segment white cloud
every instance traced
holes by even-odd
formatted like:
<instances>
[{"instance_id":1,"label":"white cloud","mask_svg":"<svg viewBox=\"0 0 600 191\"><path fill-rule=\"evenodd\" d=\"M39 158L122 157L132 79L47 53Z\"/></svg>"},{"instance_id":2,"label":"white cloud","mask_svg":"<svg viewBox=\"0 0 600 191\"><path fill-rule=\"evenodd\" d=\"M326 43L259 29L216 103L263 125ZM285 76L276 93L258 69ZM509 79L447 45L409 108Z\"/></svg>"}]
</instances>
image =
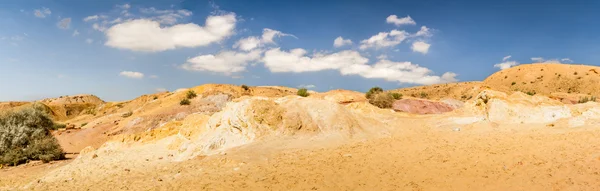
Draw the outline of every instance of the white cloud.
<instances>
[{"instance_id":1,"label":"white cloud","mask_svg":"<svg viewBox=\"0 0 600 191\"><path fill-rule=\"evenodd\" d=\"M78 30L74 30L74 33L73 31L72 36L78 36L80 33L79 34Z\"/></svg>"},{"instance_id":2,"label":"white cloud","mask_svg":"<svg viewBox=\"0 0 600 191\"><path fill-rule=\"evenodd\" d=\"M268 44L276 44L274 41L274 37L279 37L288 36L295 37L294 35L283 33L283 32L271 29L265 28L261 37L253 36L243 38L236 42L233 46L233 48L237 48L241 50L248 51L252 50L256 48L263 47Z\"/></svg>"},{"instance_id":3,"label":"white cloud","mask_svg":"<svg viewBox=\"0 0 600 191\"><path fill-rule=\"evenodd\" d=\"M502 61L504 61L502 62L506 61L512 57L513 56L510 55L503 57Z\"/></svg>"},{"instance_id":4,"label":"white cloud","mask_svg":"<svg viewBox=\"0 0 600 191\"><path fill-rule=\"evenodd\" d=\"M187 10L160 10L153 7L149 7L151 8L142 8L141 7L140 12L144 14L153 15L150 19L153 20L160 22L161 24L165 24L172 25L176 23L181 19L192 15L192 12Z\"/></svg>"},{"instance_id":5,"label":"white cloud","mask_svg":"<svg viewBox=\"0 0 600 191\"><path fill-rule=\"evenodd\" d=\"M97 15L94 15L86 17L82 20L85 22L94 21L98 19L100 17Z\"/></svg>"},{"instance_id":6,"label":"white cloud","mask_svg":"<svg viewBox=\"0 0 600 191\"><path fill-rule=\"evenodd\" d=\"M381 32L367 39L361 41L360 49L374 48L378 49L380 48L391 47L399 44L407 38L409 34L408 33L404 31L393 30L388 33L389 32Z\"/></svg>"},{"instance_id":7,"label":"white cloud","mask_svg":"<svg viewBox=\"0 0 600 191\"><path fill-rule=\"evenodd\" d=\"M429 49L431 45L422 41L415 41L417 42L413 42L411 48L413 51L414 52L419 52L423 54L427 54Z\"/></svg>"},{"instance_id":8,"label":"white cloud","mask_svg":"<svg viewBox=\"0 0 600 191\"><path fill-rule=\"evenodd\" d=\"M115 5L119 8L124 9L129 9L131 7L130 4L124 4L122 5Z\"/></svg>"},{"instance_id":9,"label":"white cloud","mask_svg":"<svg viewBox=\"0 0 600 191\"><path fill-rule=\"evenodd\" d=\"M141 19L133 20L118 24L111 27L106 31L107 41L105 45L116 48L138 51L156 52L179 48L180 47L194 47L205 46L222 40L230 36L234 33L236 22L235 14L231 13L230 14L215 16L210 16L206 19L206 23L203 27L192 23L186 24L180 24L168 27L161 27L159 22L146 19Z\"/></svg>"},{"instance_id":10,"label":"white cloud","mask_svg":"<svg viewBox=\"0 0 600 191\"><path fill-rule=\"evenodd\" d=\"M537 63L573 63L573 60L569 59L570 58L566 58L558 59L560 58L549 59L545 59L542 57L532 57L531 60Z\"/></svg>"},{"instance_id":11,"label":"white cloud","mask_svg":"<svg viewBox=\"0 0 600 191\"><path fill-rule=\"evenodd\" d=\"M334 42L333 46L337 48L347 45L351 45L353 42L349 39L344 39L341 36L337 37L334 41Z\"/></svg>"},{"instance_id":12,"label":"white cloud","mask_svg":"<svg viewBox=\"0 0 600 191\"><path fill-rule=\"evenodd\" d=\"M414 36L417 37L428 37L432 36L431 32L429 28L425 26L421 26L420 30L417 33L416 32Z\"/></svg>"},{"instance_id":13,"label":"white cloud","mask_svg":"<svg viewBox=\"0 0 600 191\"><path fill-rule=\"evenodd\" d=\"M402 18L398 18L397 15L391 15L386 18L386 22L389 23L393 24L397 26L404 25L414 25L417 23L409 16L407 16Z\"/></svg>"},{"instance_id":14,"label":"white cloud","mask_svg":"<svg viewBox=\"0 0 600 191\"><path fill-rule=\"evenodd\" d=\"M70 27L71 19L72 18L63 18L65 19L61 19L57 24L57 28L58 27L61 29L68 29Z\"/></svg>"},{"instance_id":15,"label":"white cloud","mask_svg":"<svg viewBox=\"0 0 600 191\"><path fill-rule=\"evenodd\" d=\"M193 58L188 59L186 63L181 66L183 69L193 71L209 71L213 72L222 73L226 75L230 75L233 73L240 72L245 70L248 63L250 62L259 60L261 56L261 50L255 50L247 52L223 51L215 55L211 54L198 56Z\"/></svg>"},{"instance_id":16,"label":"white cloud","mask_svg":"<svg viewBox=\"0 0 600 191\"><path fill-rule=\"evenodd\" d=\"M384 54L380 54L382 55L377 56L377 59L381 60L388 59L388 56Z\"/></svg>"},{"instance_id":17,"label":"white cloud","mask_svg":"<svg viewBox=\"0 0 600 191\"><path fill-rule=\"evenodd\" d=\"M104 32L107 29L106 26L98 24L99 23L94 23L92 26L92 28L98 31Z\"/></svg>"},{"instance_id":18,"label":"white cloud","mask_svg":"<svg viewBox=\"0 0 600 191\"><path fill-rule=\"evenodd\" d=\"M316 88L316 86L312 84L305 85L303 84L296 87L301 88L311 89Z\"/></svg>"},{"instance_id":19,"label":"white cloud","mask_svg":"<svg viewBox=\"0 0 600 191\"><path fill-rule=\"evenodd\" d=\"M84 41L89 44L93 43L94 40L89 38L88 38Z\"/></svg>"},{"instance_id":20,"label":"white cloud","mask_svg":"<svg viewBox=\"0 0 600 191\"><path fill-rule=\"evenodd\" d=\"M127 71L123 71L118 75L130 78L139 79L143 78L144 76L144 74L139 72Z\"/></svg>"},{"instance_id":21,"label":"white cloud","mask_svg":"<svg viewBox=\"0 0 600 191\"><path fill-rule=\"evenodd\" d=\"M39 18L44 18L49 15L51 15L51 10L47 8L43 7L42 9L35 9L34 11L34 15Z\"/></svg>"},{"instance_id":22,"label":"white cloud","mask_svg":"<svg viewBox=\"0 0 600 191\"><path fill-rule=\"evenodd\" d=\"M306 56L307 51L303 49L293 49L288 52L277 48L266 51L263 60L265 66L272 72L294 72L294 73L319 71L326 70L337 70L343 75L358 75L365 78L384 79L390 81L395 81L400 83L423 84L430 84L450 82L456 81L456 74L448 72L440 76L431 75L433 72L427 68L419 66L410 62L395 62L387 60L380 60L373 65L367 64L369 60L356 51L347 50L329 54L318 53L311 56Z\"/></svg>"},{"instance_id":23,"label":"white cloud","mask_svg":"<svg viewBox=\"0 0 600 191\"><path fill-rule=\"evenodd\" d=\"M569 58L564 58L560 60L563 62L561 63L574 63L572 62L574 61Z\"/></svg>"},{"instance_id":24,"label":"white cloud","mask_svg":"<svg viewBox=\"0 0 600 191\"><path fill-rule=\"evenodd\" d=\"M505 61L501 63L499 63L494 65L494 67L498 68L502 70L507 69L514 66L519 65L519 63L515 61Z\"/></svg>"}]
</instances>

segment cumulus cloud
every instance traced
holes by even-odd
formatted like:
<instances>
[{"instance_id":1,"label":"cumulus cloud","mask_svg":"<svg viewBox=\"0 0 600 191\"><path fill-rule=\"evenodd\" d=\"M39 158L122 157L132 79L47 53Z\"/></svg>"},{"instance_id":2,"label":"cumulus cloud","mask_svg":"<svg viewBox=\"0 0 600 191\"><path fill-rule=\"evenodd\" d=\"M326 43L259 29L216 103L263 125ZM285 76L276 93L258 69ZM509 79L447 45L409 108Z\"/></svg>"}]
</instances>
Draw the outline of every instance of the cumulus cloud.
<instances>
[{"instance_id":1,"label":"cumulus cloud","mask_svg":"<svg viewBox=\"0 0 600 191\"><path fill-rule=\"evenodd\" d=\"M80 33L79 34L78 30L74 30L74 33L73 31L72 36L78 36Z\"/></svg>"},{"instance_id":2,"label":"cumulus cloud","mask_svg":"<svg viewBox=\"0 0 600 191\"><path fill-rule=\"evenodd\" d=\"M368 48L376 48L376 49L395 46L399 44L406 39L409 35L408 33L404 31L393 30L389 32L381 32L376 35L373 36L368 39L362 40L359 49L364 50Z\"/></svg>"},{"instance_id":3,"label":"cumulus cloud","mask_svg":"<svg viewBox=\"0 0 600 191\"><path fill-rule=\"evenodd\" d=\"M334 41L334 42L333 46L337 48L347 45L351 45L353 42L349 39L344 39L341 36L337 37Z\"/></svg>"},{"instance_id":4,"label":"cumulus cloud","mask_svg":"<svg viewBox=\"0 0 600 191\"><path fill-rule=\"evenodd\" d=\"M70 27L71 19L72 18L63 18L65 19L61 19L57 24L57 28L58 27L61 29L68 29Z\"/></svg>"},{"instance_id":5,"label":"cumulus cloud","mask_svg":"<svg viewBox=\"0 0 600 191\"><path fill-rule=\"evenodd\" d=\"M513 56L509 55L504 57L503 58L501 63L498 63L493 66L502 70L507 69L514 66L519 65L519 63L515 61L509 61L509 59Z\"/></svg>"},{"instance_id":6,"label":"cumulus cloud","mask_svg":"<svg viewBox=\"0 0 600 191\"><path fill-rule=\"evenodd\" d=\"M415 33L414 37L428 37L432 36L432 34L430 30L431 29L425 26L421 26L420 30L416 33Z\"/></svg>"},{"instance_id":7,"label":"cumulus cloud","mask_svg":"<svg viewBox=\"0 0 600 191\"><path fill-rule=\"evenodd\" d=\"M225 15L209 16L206 20L205 26L201 26L192 23L186 24L179 24L165 27L161 27L160 22L147 19L138 19L124 22L113 26L106 30L107 41L105 45L116 48L137 51L156 52L179 48L180 47L198 47L207 45L218 42L230 36L234 33L236 22L235 14L231 13Z\"/></svg>"},{"instance_id":8,"label":"cumulus cloud","mask_svg":"<svg viewBox=\"0 0 600 191\"><path fill-rule=\"evenodd\" d=\"M397 15L391 15L387 17L386 20L387 23L393 24L397 26L404 25L414 25L417 23L409 16L407 16L399 19Z\"/></svg>"},{"instance_id":9,"label":"cumulus cloud","mask_svg":"<svg viewBox=\"0 0 600 191\"><path fill-rule=\"evenodd\" d=\"M494 65L494 67L498 68L502 70L507 69L514 66L518 65L519 63L515 61L505 61L501 63L499 63Z\"/></svg>"},{"instance_id":10,"label":"cumulus cloud","mask_svg":"<svg viewBox=\"0 0 600 191\"><path fill-rule=\"evenodd\" d=\"M226 75L230 75L233 73L240 72L245 70L248 63L250 62L259 60L261 56L261 50L255 50L248 52L223 51L215 55L211 54L206 55L202 55L192 58L188 59L186 63L181 66L183 69L191 71L209 71L213 72L222 73Z\"/></svg>"},{"instance_id":11,"label":"cumulus cloud","mask_svg":"<svg viewBox=\"0 0 600 191\"><path fill-rule=\"evenodd\" d=\"M401 83L422 84L430 84L452 82L457 81L455 73L448 72L440 76L433 75L430 69L408 62L395 62L383 59L372 65L368 64L369 60L356 51L349 50L328 54L317 53L311 56L306 56L307 51L303 49L293 49L289 51L283 51L278 48L267 50L262 60L265 66L272 72L294 72L294 73L319 71L326 70L337 70L343 75L358 75L365 78L382 79Z\"/></svg>"},{"instance_id":12,"label":"cumulus cloud","mask_svg":"<svg viewBox=\"0 0 600 191\"><path fill-rule=\"evenodd\" d=\"M97 15L94 15L86 17L82 20L85 22L94 21L98 19L100 17Z\"/></svg>"},{"instance_id":13,"label":"cumulus cloud","mask_svg":"<svg viewBox=\"0 0 600 191\"><path fill-rule=\"evenodd\" d=\"M99 31L103 32L107 29L106 26L98 24L99 23L94 23L92 26L93 29Z\"/></svg>"},{"instance_id":14,"label":"cumulus cloud","mask_svg":"<svg viewBox=\"0 0 600 191\"><path fill-rule=\"evenodd\" d=\"M153 7L149 7L151 8L141 8L140 11L141 13L151 15L150 19L153 20L160 22L161 24L165 24L172 25L176 23L181 19L192 15L192 12L187 10L160 10Z\"/></svg>"},{"instance_id":15,"label":"cumulus cloud","mask_svg":"<svg viewBox=\"0 0 600 191\"><path fill-rule=\"evenodd\" d=\"M413 42L411 48L413 51L414 52L418 52L423 54L427 54L429 49L431 45L422 41L415 41L417 42Z\"/></svg>"},{"instance_id":16,"label":"cumulus cloud","mask_svg":"<svg viewBox=\"0 0 600 191\"><path fill-rule=\"evenodd\" d=\"M568 58L564 58L560 59L558 58L550 59L546 59L542 57L532 57L531 60L537 63L573 63L573 60L572 60Z\"/></svg>"},{"instance_id":17,"label":"cumulus cloud","mask_svg":"<svg viewBox=\"0 0 600 191\"><path fill-rule=\"evenodd\" d=\"M233 46L233 48L237 48L241 50L248 51L252 50L256 48L263 47L266 45L271 44L276 44L273 39L276 37L291 36L297 38L293 35L284 33L283 32L271 29L265 28L261 37L253 36L243 38L236 42Z\"/></svg>"},{"instance_id":18,"label":"cumulus cloud","mask_svg":"<svg viewBox=\"0 0 600 191\"><path fill-rule=\"evenodd\" d=\"M118 74L121 76L127 77L129 78L140 79L144 77L144 74L139 72L129 71L123 71Z\"/></svg>"},{"instance_id":19,"label":"cumulus cloud","mask_svg":"<svg viewBox=\"0 0 600 191\"><path fill-rule=\"evenodd\" d=\"M41 9L35 9L34 11L34 15L39 18L44 18L52 13L50 9L44 7Z\"/></svg>"},{"instance_id":20,"label":"cumulus cloud","mask_svg":"<svg viewBox=\"0 0 600 191\"><path fill-rule=\"evenodd\" d=\"M308 85L303 84L296 87L301 88L311 89L316 88L316 86L312 84L306 84Z\"/></svg>"}]
</instances>

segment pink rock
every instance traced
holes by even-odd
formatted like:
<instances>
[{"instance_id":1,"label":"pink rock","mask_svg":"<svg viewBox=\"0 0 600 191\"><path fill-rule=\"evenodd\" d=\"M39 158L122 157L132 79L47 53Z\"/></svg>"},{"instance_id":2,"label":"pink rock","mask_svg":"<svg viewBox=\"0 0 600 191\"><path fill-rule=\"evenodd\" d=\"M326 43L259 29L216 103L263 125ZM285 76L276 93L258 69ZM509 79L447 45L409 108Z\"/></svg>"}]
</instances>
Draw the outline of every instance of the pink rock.
<instances>
[{"instance_id":1,"label":"pink rock","mask_svg":"<svg viewBox=\"0 0 600 191\"><path fill-rule=\"evenodd\" d=\"M440 102L430 101L426 100L406 99L401 99L403 100L398 100L393 103L392 108L396 111L418 114L438 114L448 112L453 110L454 108L447 104Z\"/></svg>"}]
</instances>

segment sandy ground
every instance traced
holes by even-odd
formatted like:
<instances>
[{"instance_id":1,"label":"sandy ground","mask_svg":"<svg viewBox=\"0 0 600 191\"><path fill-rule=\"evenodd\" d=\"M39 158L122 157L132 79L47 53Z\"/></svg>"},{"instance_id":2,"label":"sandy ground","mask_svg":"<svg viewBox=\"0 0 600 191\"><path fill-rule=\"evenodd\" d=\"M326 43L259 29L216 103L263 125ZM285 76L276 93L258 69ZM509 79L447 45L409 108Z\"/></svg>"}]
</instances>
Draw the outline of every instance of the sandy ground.
<instances>
[{"instance_id":1,"label":"sandy ground","mask_svg":"<svg viewBox=\"0 0 600 191\"><path fill-rule=\"evenodd\" d=\"M44 183L34 183L25 190L597 190L600 186L600 146L594 143L600 142L600 129L593 127L566 128L541 125L496 125L488 123L478 123L462 126L458 132L455 127L439 123L440 119L434 116L403 120L403 126L398 126L391 136L364 140L352 140L344 143L321 140L308 141L303 139L291 140L275 140L258 143L230 150L223 154L204 156L182 162L165 162L166 158L151 158L143 168L133 168L136 164L124 164L105 167L111 169L103 171L97 169L89 170L93 178L83 178L73 177L68 180ZM55 168L50 165L41 171L39 167L15 167L21 169L0 171L0 182L7 183L22 178L17 175L5 176L14 172L25 173L32 171L37 173L48 172ZM15 182L21 184L26 180Z\"/></svg>"}]
</instances>

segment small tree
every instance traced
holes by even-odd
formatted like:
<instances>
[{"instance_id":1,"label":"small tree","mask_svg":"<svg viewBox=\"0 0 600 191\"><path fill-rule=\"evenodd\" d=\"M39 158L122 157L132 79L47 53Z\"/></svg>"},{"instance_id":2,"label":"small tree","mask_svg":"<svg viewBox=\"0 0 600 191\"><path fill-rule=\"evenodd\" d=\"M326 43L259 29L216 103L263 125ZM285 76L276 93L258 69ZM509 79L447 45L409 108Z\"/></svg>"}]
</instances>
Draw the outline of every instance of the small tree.
<instances>
[{"instance_id":1,"label":"small tree","mask_svg":"<svg viewBox=\"0 0 600 191\"><path fill-rule=\"evenodd\" d=\"M396 100L398 100L402 99L402 97L403 95L399 93L393 92L395 93L391 93L392 97Z\"/></svg>"},{"instance_id":2,"label":"small tree","mask_svg":"<svg viewBox=\"0 0 600 191\"><path fill-rule=\"evenodd\" d=\"M180 105L190 105L191 103L189 99L183 99L180 101Z\"/></svg>"},{"instance_id":3,"label":"small tree","mask_svg":"<svg viewBox=\"0 0 600 191\"><path fill-rule=\"evenodd\" d=\"M305 88L302 88L297 91L297 95L304 97L306 97L310 95L308 92L309 91Z\"/></svg>"},{"instance_id":4,"label":"small tree","mask_svg":"<svg viewBox=\"0 0 600 191\"><path fill-rule=\"evenodd\" d=\"M249 87L246 85L244 84L240 86L243 88L241 89L245 89L243 90L247 91L249 90Z\"/></svg>"},{"instance_id":5,"label":"small tree","mask_svg":"<svg viewBox=\"0 0 600 191\"><path fill-rule=\"evenodd\" d=\"M189 90L186 95L187 100L188 99L192 99L198 96L197 95L195 92L196 91L191 90Z\"/></svg>"},{"instance_id":6,"label":"small tree","mask_svg":"<svg viewBox=\"0 0 600 191\"><path fill-rule=\"evenodd\" d=\"M375 86L377 87L373 87L370 89L369 90L365 95L367 99L369 99L375 94L384 92L383 91L383 89L379 87Z\"/></svg>"}]
</instances>

